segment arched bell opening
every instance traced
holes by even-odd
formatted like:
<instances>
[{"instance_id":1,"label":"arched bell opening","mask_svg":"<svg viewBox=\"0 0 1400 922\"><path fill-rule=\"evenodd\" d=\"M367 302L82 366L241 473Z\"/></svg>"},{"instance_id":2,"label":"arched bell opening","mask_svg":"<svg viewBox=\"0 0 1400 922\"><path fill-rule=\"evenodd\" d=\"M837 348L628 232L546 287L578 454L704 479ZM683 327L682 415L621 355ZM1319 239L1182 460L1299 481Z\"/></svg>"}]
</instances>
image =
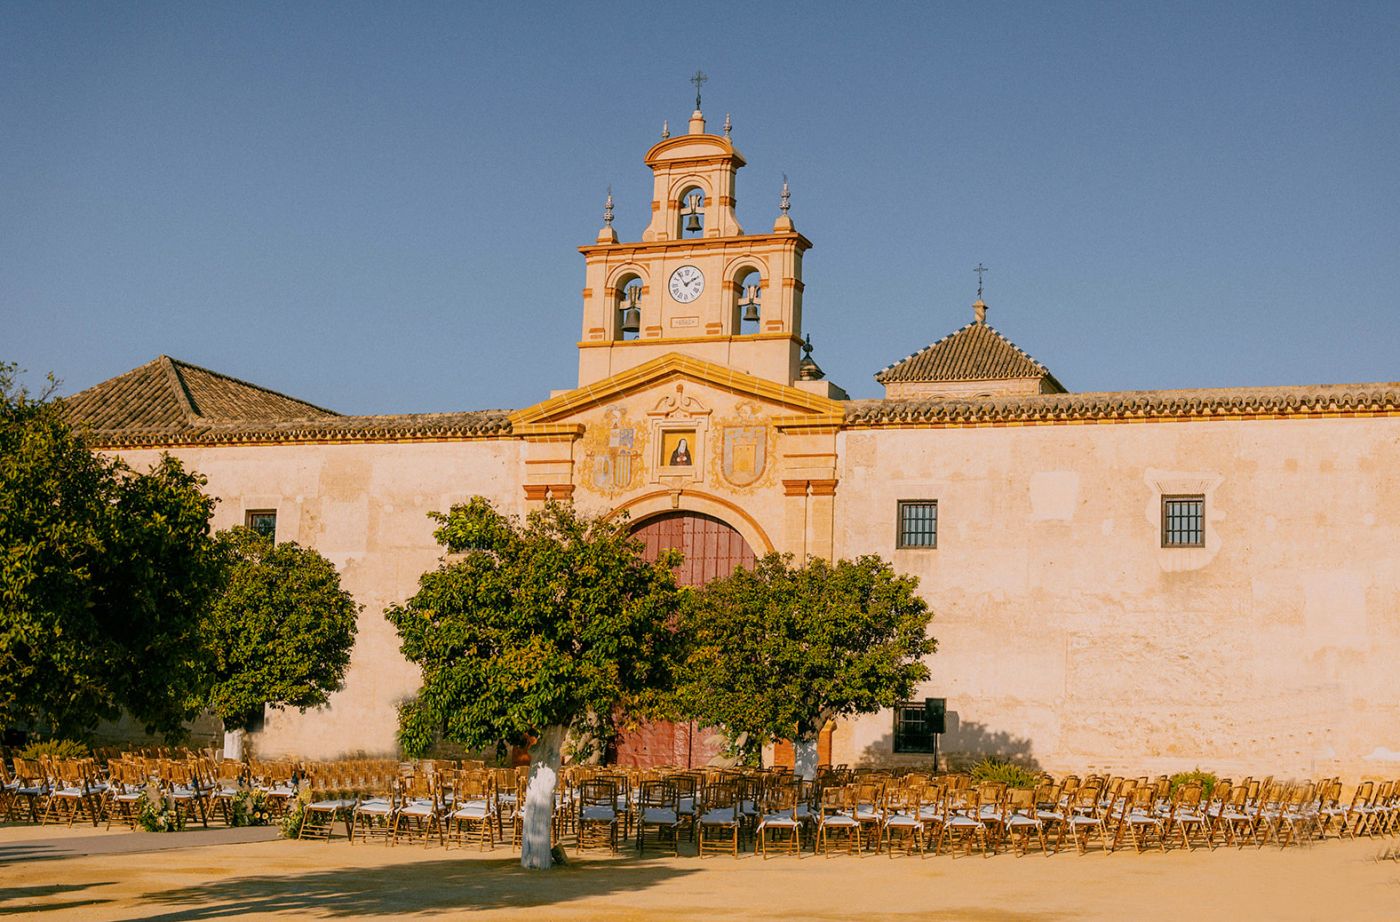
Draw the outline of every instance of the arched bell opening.
<instances>
[{"instance_id":1,"label":"arched bell opening","mask_svg":"<svg viewBox=\"0 0 1400 922\"><path fill-rule=\"evenodd\" d=\"M761 301L763 286L762 276L756 268L743 267L736 274L733 289L733 329L736 335L750 335L760 332L762 319Z\"/></svg>"},{"instance_id":2,"label":"arched bell opening","mask_svg":"<svg viewBox=\"0 0 1400 922\"><path fill-rule=\"evenodd\" d=\"M642 302L643 282L641 278L633 273L621 277L613 292L613 299L616 317L614 339L624 341L637 339L640 334L642 319Z\"/></svg>"},{"instance_id":3,"label":"arched bell opening","mask_svg":"<svg viewBox=\"0 0 1400 922\"><path fill-rule=\"evenodd\" d=\"M677 210L679 225L677 229L677 237L681 239L703 238L705 226L705 203L706 195L703 189L698 186L688 186L682 191L677 200Z\"/></svg>"}]
</instances>

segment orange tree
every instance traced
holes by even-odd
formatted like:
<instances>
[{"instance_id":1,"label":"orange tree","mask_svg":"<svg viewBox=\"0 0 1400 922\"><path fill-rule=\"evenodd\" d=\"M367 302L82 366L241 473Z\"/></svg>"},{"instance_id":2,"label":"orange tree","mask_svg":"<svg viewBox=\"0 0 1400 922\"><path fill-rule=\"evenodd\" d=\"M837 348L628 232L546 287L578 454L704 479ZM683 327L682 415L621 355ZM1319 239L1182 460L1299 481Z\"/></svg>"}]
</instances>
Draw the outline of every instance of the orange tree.
<instances>
[{"instance_id":1,"label":"orange tree","mask_svg":"<svg viewBox=\"0 0 1400 922\"><path fill-rule=\"evenodd\" d=\"M653 712L670 687L676 639L674 618L681 597L671 569L678 561L674 554L649 564L623 522L579 515L571 506L551 502L522 521L501 514L485 498L477 497L433 518L440 524L434 536L450 553L436 569L421 576L418 592L404 604L390 607L385 615L398 631L404 656L421 667L423 684L416 696L401 706L399 740L408 755L423 755L438 737L479 749L504 744L529 745L531 764L525 804L521 865L529 869L550 867L553 795L566 739L600 741L615 734L617 715Z\"/></svg>"},{"instance_id":2,"label":"orange tree","mask_svg":"<svg viewBox=\"0 0 1400 922\"><path fill-rule=\"evenodd\" d=\"M185 721L195 716L206 677L199 653L201 616L221 583L223 568L209 528L215 501L202 492L205 480L166 455L144 473L93 451L64 417L61 403L44 394L32 395L17 384L15 366L0 361L0 727L23 726L67 737L87 737L101 719L113 719L125 711L149 730L175 739L185 734Z\"/></svg>"},{"instance_id":3,"label":"orange tree","mask_svg":"<svg viewBox=\"0 0 1400 922\"><path fill-rule=\"evenodd\" d=\"M895 574L890 564L874 554L832 564L819 558L795 567L791 555L770 554L759 560L753 570L742 569L706 585L687 607L681 631L687 643L677 696L681 709L697 718L723 726L732 738L745 733L752 740L793 739L796 768L807 778L814 776L818 735L832 718L877 711L909 698L930 673L923 660L937 648L927 631L932 614L917 592L917 578Z\"/></svg>"}]
</instances>

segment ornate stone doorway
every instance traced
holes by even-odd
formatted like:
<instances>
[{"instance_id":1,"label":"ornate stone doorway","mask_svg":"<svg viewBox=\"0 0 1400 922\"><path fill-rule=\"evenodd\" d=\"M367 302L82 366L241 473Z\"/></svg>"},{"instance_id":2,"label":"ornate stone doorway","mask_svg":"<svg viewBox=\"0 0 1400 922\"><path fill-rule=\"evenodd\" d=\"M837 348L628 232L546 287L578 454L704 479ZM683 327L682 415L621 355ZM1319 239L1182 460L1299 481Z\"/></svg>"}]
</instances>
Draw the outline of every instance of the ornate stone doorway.
<instances>
[{"instance_id":1,"label":"ornate stone doorway","mask_svg":"<svg viewBox=\"0 0 1400 922\"><path fill-rule=\"evenodd\" d=\"M663 550L674 548L682 552L684 560L676 572L681 585L697 586L727 576L740 566L752 568L756 560L752 548L736 530L718 518L697 512L675 511L645 519L633 529L634 535L645 543L644 554L648 560L655 560ZM622 766L649 767L661 765L702 766L723 750L722 742L716 731L691 723L653 722L621 735L610 748L608 760Z\"/></svg>"}]
</instances>

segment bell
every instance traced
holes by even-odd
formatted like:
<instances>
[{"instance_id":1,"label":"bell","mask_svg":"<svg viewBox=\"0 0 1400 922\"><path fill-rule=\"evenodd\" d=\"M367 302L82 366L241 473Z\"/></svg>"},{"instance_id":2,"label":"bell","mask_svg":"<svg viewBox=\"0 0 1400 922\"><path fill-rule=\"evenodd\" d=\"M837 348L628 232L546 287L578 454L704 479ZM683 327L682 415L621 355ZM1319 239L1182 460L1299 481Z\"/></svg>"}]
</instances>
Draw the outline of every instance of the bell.
<instances>
[{"instance_id":1,"label":"bell","mask_svg":"<svg viewBox=\"0 0 1400 922\"><path fill-rule=\"evenodd\" d=\"M622 312L622 331L625 333L637 333L640 329L640 309L633 307L629 307Z\"/></svg>"},{"instance_id":2,"label":"bell","mask_svg":"<svg viewBox=\"0 0 1400 922\"><path fill-rule=\"evenodd\" d=\"M742 310L741 317L742 321L751 322L756 322L760 319L759 314L758 293L759 289L757 285L747 285L745 289L745 300L738 305Z\"/></svg>"},{"instance_id":3,"label":"bell","mask_svg":"<svg viewBox=\"0 0 1400 922\"><path fill-rule=\"evenodd\" d=\"M698 232L702 230L702 227L699 214L691 212L688 217L685 227L687 232Z\"/></svg>"}]
</instances>

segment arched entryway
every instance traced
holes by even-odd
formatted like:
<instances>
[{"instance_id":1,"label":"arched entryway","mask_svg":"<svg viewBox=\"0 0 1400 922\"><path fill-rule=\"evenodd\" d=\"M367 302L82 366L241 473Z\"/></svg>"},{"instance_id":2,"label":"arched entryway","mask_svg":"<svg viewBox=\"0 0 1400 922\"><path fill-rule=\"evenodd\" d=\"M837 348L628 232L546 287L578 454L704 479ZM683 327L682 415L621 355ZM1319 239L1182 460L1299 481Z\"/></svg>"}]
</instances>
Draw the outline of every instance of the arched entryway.
<instances>
[{"instance_id":1,"label":"arched entryway","mask_svg":"<svg viewBox=\"0 0 1400 922\"><path fill-rule=\"evenodd\" d=\"M679 549L685 558L675 572L680 585L697 586L730 575L737 567L753 568L756 556L740 533L722 520L706 514L688 511L674 511L648 518L634 526L633 535L644 542L646 559L653 561L666 549Z\"/></svg>"},{"instance_id":2,"label":"arched entryway","mask_svg":"<svg viewBox=\"0 0 1400 922\"><path fill-rule=\"evenodd\" d=\"M739 532L719 518L694 511L669 511L640 521L633 529L633 535L643 541L646 560L656 560L665 549L678 549L683 555L683 562L675 572L681 585L697 586L727 576L740 567L753 568L755 553ZM723 749L715 731L695 724L657 721L620 735L609 752L610 760L624 766L646 767L669 765L688 767L704 765Z\"/></svg>"}]
</instances>

